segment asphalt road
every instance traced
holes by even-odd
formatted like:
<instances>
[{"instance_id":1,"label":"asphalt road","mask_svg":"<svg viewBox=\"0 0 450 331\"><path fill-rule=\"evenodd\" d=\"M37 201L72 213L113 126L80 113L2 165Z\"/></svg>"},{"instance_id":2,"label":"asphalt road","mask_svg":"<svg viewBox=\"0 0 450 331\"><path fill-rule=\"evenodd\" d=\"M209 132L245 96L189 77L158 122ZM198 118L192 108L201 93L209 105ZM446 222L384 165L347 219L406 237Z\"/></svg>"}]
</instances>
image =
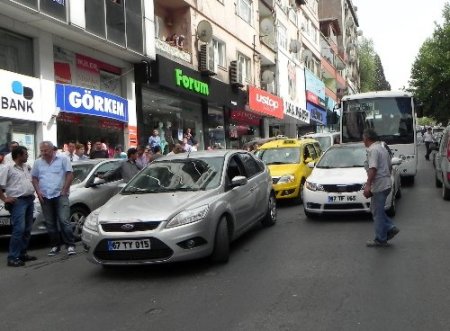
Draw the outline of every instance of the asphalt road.
<instances>
[{"instance_id":1,"label":"asphalt road","mask_svg":"<svg viewBox=\"0 0 450 331\"><path fill-rule=\"evenodd\" d=\"M431 163L423 160L423 146L421 146L420 169L414 186L403 188L403 197L398 202L395 222L401 230L390 248L366 248L365 241L373 237L372 223L369 218L359 217L326 218L307 222L301 206L282 205L279 210L279 222L273 227L266 229L259 226L233 244L230 262L225 265L212 265L205 261L166 265L105 270L86 261L84 253L68 258L65 254L52 258L45 256L48 249L43 242L34 241L30 252L40 258L23 268L7 268L6 263L7 242L0 243L0 330L268 330L450 330L450 203L441 199L439 190L435 188Z\"/></svg>"}]
</instances>

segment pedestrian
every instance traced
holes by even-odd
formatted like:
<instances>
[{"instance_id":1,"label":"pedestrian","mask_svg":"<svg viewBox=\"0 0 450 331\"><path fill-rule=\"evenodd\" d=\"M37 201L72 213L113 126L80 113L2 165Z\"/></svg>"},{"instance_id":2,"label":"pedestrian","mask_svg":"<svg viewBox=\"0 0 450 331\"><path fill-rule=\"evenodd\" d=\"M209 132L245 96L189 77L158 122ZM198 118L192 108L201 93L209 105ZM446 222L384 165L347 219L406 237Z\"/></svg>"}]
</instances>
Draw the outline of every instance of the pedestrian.
<instances>
[{"instance_id":1,"label":"pedestrian","mask_svg":"<svg viewBox=\"0 0 450 331\"><path fill-rule=\"evenodd\" d=\"M9 144L9 153L4 156L3 164L15 165L14 164L16 163L13 161L12 154L12 150L19 146L19 143L15 141L11 141Z\"/></svg>"},{"instance_id":2,"label":"pedestrian","mask_svg":"<svg viewBox=\"0 0 450 331\"><path fill-rule=\"evenodd\" d=\"M181 144L178 143L174 145L171 152L170 152L166 155L173 155L177 154L182 153L184 152L183 147L182 148Z\"/></svg>"},{"instance_id":3,"label":"pedestrian","mask_svg":"<svg viewBox=\"0 0 450 331\"><path fill-rule=\"evenodd\" d=\"M79 143L77 143L76 146L75 153L78 157L78 160L81 161L85 161L89 159L89 158L85 153L85 146L83 144Z\"/></svg>"},{"instance_id":4,"label":"pedestrian","mask_svg":"<svg viewBox=\"0 0 450 331\"><path fill-rule=\"evenodd\" d=\"M435 141L433 136L432 133L432 129L430 126L425 133L423 137L424 143L425 143L426 151L425 159L428 160L429 160L429 156L431 152L430 145Z\"/></svg>"},{"instance_id":5,"label":"pedestrian","mask_svg":"<svg viewBox=\"0 0 450 331\"><path fill-rule=\"evenodd\" d=\"M67 151L63 153L68 157L71 162L74 162L79 160L79 156L76 153L76 146L75 142L72 141L67 144Z\"/></svg>"},{"instance_id":6,"label":"pedestrian","mask_svg":"<svg viewBox=\"0 0 450 331\"><path fill-rule=\"evenodd\" d=\"M155 146L152 157L151 161L153 162L154 161L159 158L163 156L162 154L161 147L159 146Z\"/></svg>"},{"instance_id":7,"label":"pedestrian","mask_svg":"<svg viewBox=\"0 0 450 331\"><path fill-rule=\"evenodd\" d=\"M109 155L107 150L103 149L103 143L100 141L96 141L94 144L93 150L90 153L90 159L103 158L109 158Z\"/></svg>"},{"instance_id":8,"label":"pedestrian","mask_svg":"<svg viewBox=\"0 0 450 331\"><path fill-rule=\"evenodd\" d=\"M61 154L57 154L53 149L53 144L49 141L44 141L40 143L40 149L41 157L35 161L32 170L32 181L41 205L51 245L51 249L47 256L54 256L60 252L61 246L61 236L63 242L66 246L68 255L76 254L75 245L75 241L70 222L70 208L69 199L70 187L73 178L72 167L68 158Z\"/></svg>"},{"instance_id":9,"label":"pedestrian","mask_svg":"<svg viewBox=\"0 0 450 331\"><path fill-rule=\"evenodd\" d=\"M375 234L375 238L367 242L367 247L384 247L389 246L388 241L398 234L399 230L394 224L392 220L386 215L385 208L386 200L392 188L391 177L392 166L391 163L391 158L388 151L384 146L382 142L378 141L378 137L375 131L371 129L366 129L363 133L363 141L367 149L366 169L368 174L368 178L364 188L364 196L371 199L370 205L373 219Z\"/></svg>"},{"instance_id":10,"label":"pedestrian","mask_svg":"<svg viewBox=\"0 0 450 331\"><path fill-rule=\"evenodd\" d=\"M7 266L16 267L24 266L25 262L37 260L37 258L27 254L27 250L30 238L33 221L34 201L35 197L34 194L35 190L32 183L31 173L27 164L28 155L27 148L23 146L17 146L11 152L14 165L8 164L1 168L0 173L0 199L5 202L5 207L10 213L11 231L11 235L7 260Z\"/></svg>"},{"instance_id":11,"label":"pedestrian","mask_svg":"<svg viewBox=\"0 0 450 331\"><path fill-rule=\"evenodd\" d=\"M136 164L140 170L141 169L145 168L148 164L149 162L149 158L147 154L149 153L149 149L144 146L139 146L137 149L137 155Z\"/></svg>"},{"instance_id":12,"label":"pedestrian","mask_svg":"<svg viewBox=\"0 0 450 331\"><path fill-rule=\"evenodd\" d=\"M149 137L148 142L149 145L152 152L155 146L160 146L161 144L161 139L159 135L159 131L156 129L154 129L151 136Z\"/></svg>"},{"instance_id":13,"label":"pedestrian","mask_svg":"<svg viewBox=\"0 0 450 331\"><path fill-rule=\"evenodd\" d=\"M114 150L114 153L113 158L120 159L126 159L127 157L127 155L124 151L123 153L123 149L122 145L117 145Z\"/></svg>"},{"instance_id":14,"label":"pedestrian","mask_svg":"<svg viewBox=\"0 0 450 331\"><path fill-rule=\"evenodd\" d=\"M107 180L111 178L116 178L119 173L125 183L128 183L140 170L136 164L137 154L137 148L128 148L127 155L128 159L126 161L122 161L120 165L116 168L99 177L100 178Z\"/></svg>"}]
</instances>

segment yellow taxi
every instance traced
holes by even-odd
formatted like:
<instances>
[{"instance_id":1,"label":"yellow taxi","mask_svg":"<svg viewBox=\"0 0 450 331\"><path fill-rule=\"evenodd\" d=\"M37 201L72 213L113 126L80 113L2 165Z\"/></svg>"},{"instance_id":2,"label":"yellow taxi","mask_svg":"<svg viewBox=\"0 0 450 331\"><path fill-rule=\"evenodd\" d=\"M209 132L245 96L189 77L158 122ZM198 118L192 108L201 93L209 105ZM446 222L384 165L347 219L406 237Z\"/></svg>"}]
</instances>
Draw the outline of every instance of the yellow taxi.
<instances>
[{"instance_id":1,"label":"yellow taxi","mask_svg":"<svg viewBox=\"0 0 450 331\"><path fill-rule=\"evenodd\" d=\"M311 174L312 168L308 167L308 162L317 162L322 153L320 145L315 139L280 139L266 143L259 147L256 153L257 157L261 159L268 167L273 181L273 187L275 191L277 199L294 199L301 204L303 187L307 177Z\"/></svg>"}]
</instances>

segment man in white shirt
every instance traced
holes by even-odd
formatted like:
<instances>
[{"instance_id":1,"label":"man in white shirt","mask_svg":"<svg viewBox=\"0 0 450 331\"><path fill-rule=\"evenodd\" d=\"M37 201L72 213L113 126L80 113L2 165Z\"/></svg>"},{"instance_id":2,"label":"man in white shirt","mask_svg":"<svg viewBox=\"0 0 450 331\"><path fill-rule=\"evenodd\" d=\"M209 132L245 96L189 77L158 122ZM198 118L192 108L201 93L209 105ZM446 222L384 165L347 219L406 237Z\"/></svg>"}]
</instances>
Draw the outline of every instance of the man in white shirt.
<instances>
[{"instance_id":1,"label":"man in white shirt","mask_svg":"<svg viewBox=\"0 0 450 331\"><path fill-rule=\"evenodd\" d=\"M423 139L425 144L426 150L425 160L429 160L429 156L431 152L430 148L430 144L434 142L435 141L433 136L432 133L432 129L430 126L424 134Z\"/></svg>"},{"instance_id":2,"label":"man in white shirt","mask_svg":"<svg viewBox=\"0 0 450 331\"><path fill-rule=\"evenodd\" d=\"M79 160L79 156L76 153L76 144L73 142L69 142L67 146L67 150L65 153L66 157L67 156L71 162L74 162Z\"/></svg>"},{"instance_id":3,"label":"man in white shirt","mask_svg":"<svg viewBox=\"0 0 450 331\"><path fill-rule=\"evenodd\" d=\"M15 141L11 141L9 144L9 153L4 156L3 164L8 165L6 164L13 165L16 163L13 161L12 154L12 150L19 146L19 143Z\"/></svg>"},{"instance_id":4,"label":"man in white shirt","mask_svg":"<svg viewBox=\"0 0 450 331\"><path fill-rule=\"evenodd\" d=\"M10 213L10 220L12 229L7 260L7 266L16 267L24 266L25 262L36 260L36 257L27 255L27 250L30 238L33 221L34 201L35 197L34 194L35 190L32 184L32 179L29 168L26 164L28 157L27 147L22 146L17 146L12 150L13 165L9 164L4 166L0 169L0 199L5 202L5 206Z\"/></svg>"}]
</instances>

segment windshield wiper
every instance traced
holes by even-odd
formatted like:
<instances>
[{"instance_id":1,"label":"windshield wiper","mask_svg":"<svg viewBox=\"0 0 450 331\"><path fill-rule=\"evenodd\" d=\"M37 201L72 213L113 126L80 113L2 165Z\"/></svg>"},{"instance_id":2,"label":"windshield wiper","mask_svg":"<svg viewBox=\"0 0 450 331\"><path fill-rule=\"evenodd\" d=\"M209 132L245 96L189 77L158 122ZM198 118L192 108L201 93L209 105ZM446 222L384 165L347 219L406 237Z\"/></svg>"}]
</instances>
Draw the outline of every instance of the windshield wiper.
<instances>
[{"instance_id":1,"label":"windshield wiper","mask_svg":"<svg viewBox=\"0 0 450 331\"><path fill-rule=\"evenodd\" d=\"M275 162L267 163L267 165L275 165L286 164L288 163L284 162L277 161Z\"/></svg>"}]
</instances>

